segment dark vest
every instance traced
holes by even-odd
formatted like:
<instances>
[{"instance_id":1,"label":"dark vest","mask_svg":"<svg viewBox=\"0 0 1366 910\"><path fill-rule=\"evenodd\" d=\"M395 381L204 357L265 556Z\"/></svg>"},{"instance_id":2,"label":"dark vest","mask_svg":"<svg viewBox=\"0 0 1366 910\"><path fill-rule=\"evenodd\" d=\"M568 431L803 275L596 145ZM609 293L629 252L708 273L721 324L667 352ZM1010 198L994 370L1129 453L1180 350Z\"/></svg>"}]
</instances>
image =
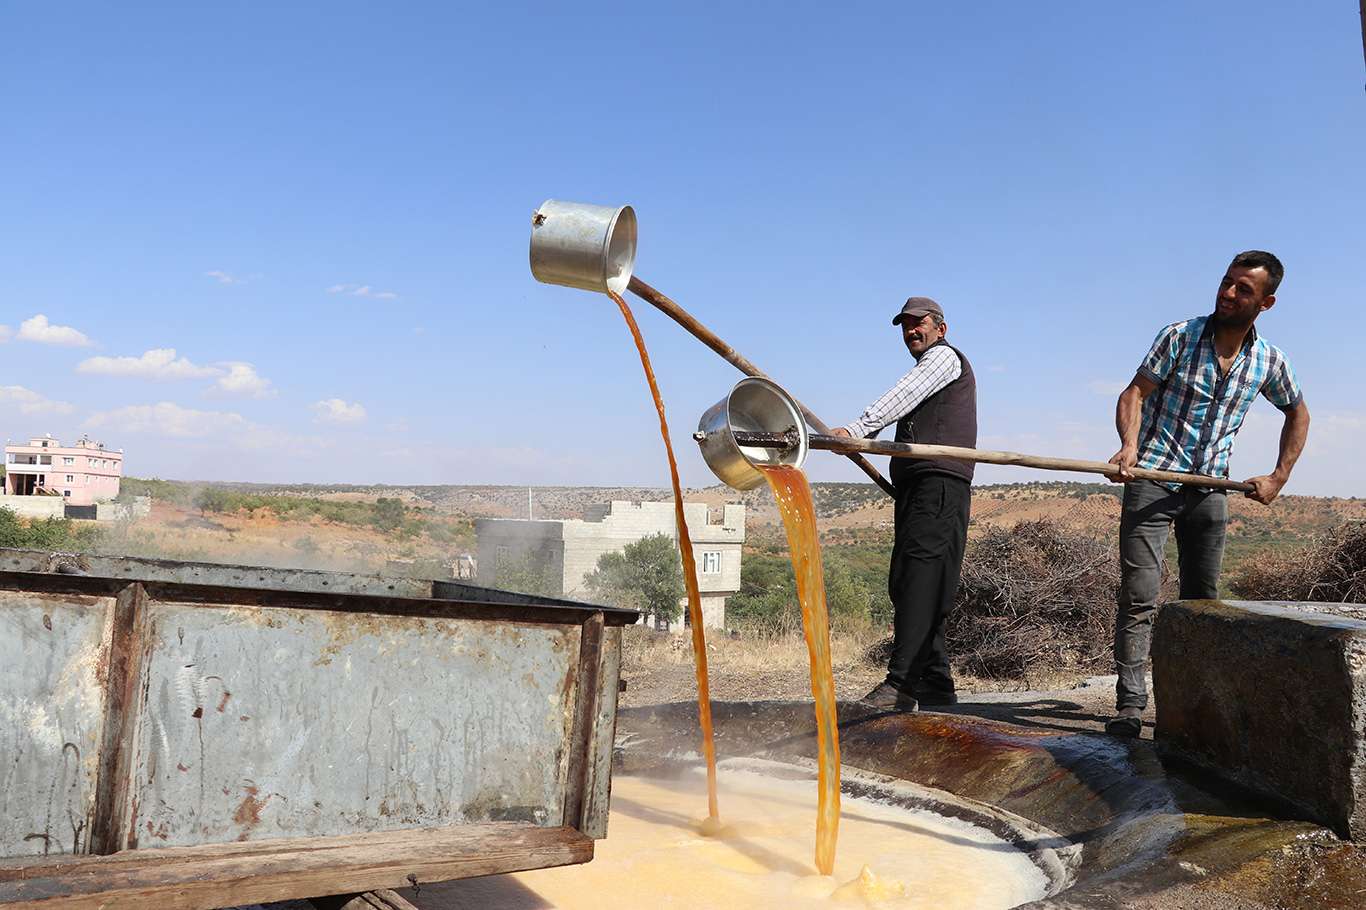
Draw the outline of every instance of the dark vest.
<instances>
[{"instance_id":1,"label":"dark vest","mask_svg":"<svg viewBox=\"0 0 1366 910\"><path fill-rule=\"evenodd\" d=\"M975 448L977 439L976 398L976 381L971 365L961 351L949 346L959 357L961 364L960 376L922 402L897 422L895 442L956 446ZM890 459L891 482L899 488L921 473L940 473L960 477L970 482L974 472L975 463L958 459L939 457L922 459L895 457Z\"/></svg>"}]
</instances>

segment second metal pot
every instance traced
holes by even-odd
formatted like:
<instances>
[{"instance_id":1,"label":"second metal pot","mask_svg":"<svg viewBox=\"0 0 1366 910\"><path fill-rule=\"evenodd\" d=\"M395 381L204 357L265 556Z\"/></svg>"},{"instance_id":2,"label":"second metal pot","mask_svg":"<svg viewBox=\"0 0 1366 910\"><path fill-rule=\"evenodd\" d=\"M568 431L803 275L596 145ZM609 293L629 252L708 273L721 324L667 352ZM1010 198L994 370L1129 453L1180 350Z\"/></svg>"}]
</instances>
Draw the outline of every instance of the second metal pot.
<instances>
[{"instance_id":1,"label":"second metal pot","mask_svg":"<svg viewBox=\"0 0 1366 910\"><path fill-rule=\"evenodd\" d=\"M764 484L764 476L754 465L786 465L801 467L808 453L808 433L802 413L796 403L780 386L767 379L748 377L740 381L727 396L707 410L700 420L697 434L701 452L708 466L723 483L742 492ZM783 449L736 445L733 433L738 432L786 433L795 431L799 439L798 445Z\"/></svg>"}]
</instances>

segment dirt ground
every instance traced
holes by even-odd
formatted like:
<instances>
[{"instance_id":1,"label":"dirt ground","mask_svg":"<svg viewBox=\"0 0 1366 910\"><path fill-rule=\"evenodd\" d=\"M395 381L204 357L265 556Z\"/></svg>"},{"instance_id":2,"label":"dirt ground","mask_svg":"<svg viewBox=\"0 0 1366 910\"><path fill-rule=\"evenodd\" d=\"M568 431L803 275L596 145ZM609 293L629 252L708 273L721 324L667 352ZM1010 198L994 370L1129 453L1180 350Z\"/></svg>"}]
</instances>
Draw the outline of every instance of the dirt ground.
<instances>
[{"instance_id":1,"label":"dirt ground","mask_svg":"<svg viewBox=\"0 0 1366 910\"><path fill-rule=\"evenodd\" d=\"M1113 710L1114 677L1089 677L1083 673L1052 672L1018 680L992 680L961 676L956 680L961 704L947 710L1031 725L1053 726L1063 729L1100 729ZM795 700L811 698L809 659L803 638L794 635L777 638L733 638L715 635L708 638L709 687L713 701ZM622 675L627 684L619 705L633 707L696 700L697 685L690 637L678 634L654 632L639 626L625 630ZM832 665L837 695L840 700L857 700L885 678L886 665L866 659L866 652L883 637L882 631L871 629L831 634ZM1151 738L1151 716L1144 734Z\"/></svg>"}]
</instances>

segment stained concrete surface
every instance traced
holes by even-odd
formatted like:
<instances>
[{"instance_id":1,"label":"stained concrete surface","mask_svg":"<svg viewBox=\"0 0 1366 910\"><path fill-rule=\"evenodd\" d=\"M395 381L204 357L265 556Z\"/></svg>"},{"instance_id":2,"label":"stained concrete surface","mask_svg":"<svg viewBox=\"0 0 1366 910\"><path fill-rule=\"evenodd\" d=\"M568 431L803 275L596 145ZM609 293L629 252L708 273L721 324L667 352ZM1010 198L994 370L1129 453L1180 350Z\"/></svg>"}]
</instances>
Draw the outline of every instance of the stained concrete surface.
<instances>
[{"instance_id":1,"label":"stained concrete surface","mask_svg":"<svg viewBox=\"0 0 1366 910\"><path fill-rule=\"evenodd\" d=\"M1284 814L1282 807L1186 765L1164 761L1149 738L1125 741L1099 732L1112 707L1112 677L1092 680L1078 689L969 696L948 712L886 713L848 702L840 706L842 752L847 766L897 777L1003 809L1057 832L1080 849L1080 861L1065 889L1029 907L1057 910L1208 908L1358 908L1366 906L1366 852L1319 825ZM809 702L714 703L718 753L726 757L749 754L779 759L808 759L815 753ZM624 710L618 719L624 769L642 771L659 762L695 761L695 704Z\"/></svg>"}]
</instances>

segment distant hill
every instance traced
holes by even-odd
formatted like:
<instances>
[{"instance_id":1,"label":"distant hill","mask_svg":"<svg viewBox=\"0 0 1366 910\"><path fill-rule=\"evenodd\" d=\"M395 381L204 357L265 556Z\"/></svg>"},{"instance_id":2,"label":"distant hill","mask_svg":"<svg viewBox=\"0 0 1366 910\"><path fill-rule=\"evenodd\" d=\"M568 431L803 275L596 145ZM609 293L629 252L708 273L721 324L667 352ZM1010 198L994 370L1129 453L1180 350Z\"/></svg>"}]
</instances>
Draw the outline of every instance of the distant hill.
<instances>
[{"instance_id":1,"label":"distant hill","mask_svg":"<svg viewBox=\"0 0 1366 910\"><path fill-rule=\"evenodd\" d=\"M380 497L398 498L413 506L472 519L488 517L521 518L528 515L528 488L524 486L464 485L359 485L202 483L125 478L125 489L188 507L204 487L222 487L244 492L370 502ZM974 527L1009 526L1023 520L1044 518L1107 534L1117 525L1122 487L1108 483L1036 482L974 486L972 512ZM1366 520L1366 499L1326 497L1284 496L1268 508L1236 494L1230 497L1231 534L1262 539L1304 539L1348 520ZM812 484L816 509L825 537L863 536L861 532L891 529L892 501L871 483L817 483ZM531 487L530 510L533 517L545 519L580 518L589 506L614 500L668 501L671 493L664 487ZM720 485L685 490L685 499L718 508L726 503L743 503L747 508L749 526L754 530L778 526L780 520L770 492L765 487L742 493Z\"/></svg>"}]
</instances>

